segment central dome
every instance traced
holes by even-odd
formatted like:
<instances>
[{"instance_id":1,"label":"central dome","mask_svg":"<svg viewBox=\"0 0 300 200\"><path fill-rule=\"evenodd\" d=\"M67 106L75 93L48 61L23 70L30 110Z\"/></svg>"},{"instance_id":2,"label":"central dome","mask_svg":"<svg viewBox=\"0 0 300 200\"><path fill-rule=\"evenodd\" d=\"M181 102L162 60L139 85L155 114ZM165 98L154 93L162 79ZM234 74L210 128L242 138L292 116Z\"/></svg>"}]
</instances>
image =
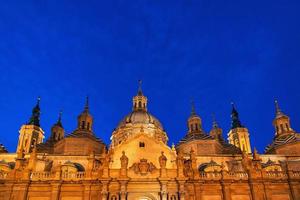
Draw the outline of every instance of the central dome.
<instances>
[{"instance_id":1,"label":"central dome","mask_svg":"<svg viewBox=\"0 0 300 200\"><path fill-rule=\"evenodd\" d=\"M143 95L141 88L139 86L138 94L133 97L133 104L132 111L123 118L113 132L111 138L111 147L113 148L132 138L136 135L141 134L147 135L157 141L162 142L166 144L168 140L168 138L164 130L162 125L157 118L150 114L147 110L147 97Z\"/></svg>"},{"instance_id":2,"label":"central dome","mask_svg":"<svg viewBox=\"0 0 300 200\"><path fill-rule=\"evenodd\" d=\"M130 123L133 124L143 124L147 125L152 124L156 127L163 130L163 128L161 124L157 118L152 115L148 112L144 110L134 110L123 118L123 119L119 124L117 128L120 128L125 126Z\"/></svg>"}]
</instances>

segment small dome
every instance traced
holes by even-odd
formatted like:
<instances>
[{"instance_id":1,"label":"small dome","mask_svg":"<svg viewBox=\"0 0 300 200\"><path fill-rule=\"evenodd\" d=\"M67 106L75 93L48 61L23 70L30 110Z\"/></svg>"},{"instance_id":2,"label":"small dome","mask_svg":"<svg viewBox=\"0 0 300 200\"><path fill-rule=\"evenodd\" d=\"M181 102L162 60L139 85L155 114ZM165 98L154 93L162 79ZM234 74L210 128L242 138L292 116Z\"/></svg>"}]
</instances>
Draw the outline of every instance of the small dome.
<instances>
[{"instance_id":1,"label":"small dome","mask_svg":"<svg viewBox=\"0 0 300 200\"><path fill-rule=\"evenodd\" d=\"M163 131L163 128L161 124L157 118L156 118L148 112L143 110L135 110L124 117L122 121L121 121L117 127L117 129L125 126L130 123L133 124L144 124L148 125L149 124L153 124L158 128L162 129Z\"/></svg>"}]
</instances>

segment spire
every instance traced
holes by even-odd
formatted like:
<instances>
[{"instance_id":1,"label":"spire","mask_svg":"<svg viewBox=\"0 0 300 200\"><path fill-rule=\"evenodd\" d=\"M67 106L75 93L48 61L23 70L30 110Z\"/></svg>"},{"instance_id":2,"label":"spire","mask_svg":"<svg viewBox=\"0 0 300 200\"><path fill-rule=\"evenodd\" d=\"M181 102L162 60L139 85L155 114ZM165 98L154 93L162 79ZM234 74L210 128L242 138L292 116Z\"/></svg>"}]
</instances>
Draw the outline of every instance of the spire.
<instances>
[{"instance_id":1,"label":"spire","mask_svg":"<svg viewBox=\"0 0 300 200\"><path fill-rule=\"evenodd\" d=\"M33 125L40 126L40 97L38 97L37 100L37 102L35 106L32 111L32 114L30 118L28 123L29 125Z\"/></svg>"},{"instance_id":2,"label":"spire","mask_svg":"<svg viewBox=\"0 0 300 200\"><path fill-rule=\"evenodd\" d=\"M55 125L62 127L63 127L62 124L61 120L62 118L62 111L60 110L58 117L58 119Z\"/></svg>"},{"instance_id":3,"label":"spire","mask_svg":"<svg viewBox=\"0 0 300 200\"><path fill-rule=\"evenodd\" d=\"M191 115L196 115L195 107L195 103L194 100L191 100Z\"/></svg>"},{"instance_id":4,"label":"spire","mask_svg":"<svg viewBox=\"0 0 300 200\"><path fill-rule=\"evenodd\" d=\"M89 98L90 97L86 96L86 101L84 109L85 112L89 112Z\"/></svg>"},{"instance_id":5,"label":"spire","mask_svg":"<svg viewBox=\"0 0 300 200\"><path fill-rule=\"evenodd\" d=\"M143 96L142 89L142 80L139 80L138 83L139 87L138 85L138 96Z\"/></svg>"},{"instance_id":6,"label":"spire","mask_svg":"<svg viewBox=\"0 0 300 200\"><path fill-rule=\"evenodd\" d=\"M284 115L284 114L281 110L280 108L277 100L275 100L275 107L276 117L280 117Z\"/></svg>"},{"instance_id":7,"label":"spire","mask_svg":"<svg viewBox=\"0 0 300 200\"><path fill-rule=\"evenodd\" d=\"M243 127L243 126L240 121L239 119L239 115L237 111L233 102L231 103L232 107L231 120L231 129L237 128L239 127Z\"/></svg>"}]
</instances>

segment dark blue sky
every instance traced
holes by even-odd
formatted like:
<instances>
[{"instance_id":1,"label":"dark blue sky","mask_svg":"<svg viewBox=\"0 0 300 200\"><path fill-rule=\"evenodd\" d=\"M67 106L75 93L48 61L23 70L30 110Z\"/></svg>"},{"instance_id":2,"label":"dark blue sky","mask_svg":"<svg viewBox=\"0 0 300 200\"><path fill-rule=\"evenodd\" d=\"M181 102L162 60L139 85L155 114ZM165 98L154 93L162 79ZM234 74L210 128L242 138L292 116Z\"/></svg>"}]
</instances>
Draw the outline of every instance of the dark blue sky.
<instances>
[{"instance_id":1,"label":"dark blue sky","mask_svg":"<svg viewBox=\"0 0 300 200\"><path fill-rule=\"evenodd\" d=\"M0 101L1 123L0 141L11 151L15 151L18 139L18 131L21 125L28 121L37 96L41 96L41 124L48 138L51 125L56 121L59 110L63 108L63 123L68 133L76 128L77 115L82 111L86 95L90 95L90 108L94 118L94 132L108 144L111 133L118 123L131 109L132 96L136 94L138 80L143 79L143 91L149 98L148 110L161 121L168 134L170 143L179 141L186 133L186 121L190 113L190 99L195 99L197 113L202 117L204 129L208 132L211 127L211 114L215 113L216 117L226 136L230 126L231 101L235 101L242 123L249 129L252 147L256 146L260 152L271 142L274 135L272 124L274 116L274 98L278 99L282 110L291 117L292 127L300 132L300 93L299 89L300 59L299 53L300 39L300 1L294 1L210 1L148 1L144 0L136 1L59 1L2 1L0 8L0 76L1 94Z\"/></svg>"}]
</instances>

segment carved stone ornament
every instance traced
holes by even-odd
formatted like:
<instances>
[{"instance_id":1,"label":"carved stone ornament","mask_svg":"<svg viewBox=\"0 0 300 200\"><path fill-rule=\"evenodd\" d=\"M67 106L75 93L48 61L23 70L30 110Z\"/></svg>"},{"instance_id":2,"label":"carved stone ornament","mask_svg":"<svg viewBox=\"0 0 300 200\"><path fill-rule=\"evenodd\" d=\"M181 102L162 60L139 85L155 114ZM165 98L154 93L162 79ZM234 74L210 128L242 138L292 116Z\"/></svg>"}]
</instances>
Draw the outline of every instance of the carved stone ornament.
<instances>
[{"instance_id":1,"label":"carved stone ornament","mask_svg":"<svg viewBox=\"0 0 300 200\"><path fill-rule=\"evenodd\" d=\"M147 173L151 173L155 170L157 169L153 163L152 162L148 162L147 159L140 159L140 162L136 163L135 163L129 168L131 169L137 174L146 175Z\"/></svg>"}]
</instances>

